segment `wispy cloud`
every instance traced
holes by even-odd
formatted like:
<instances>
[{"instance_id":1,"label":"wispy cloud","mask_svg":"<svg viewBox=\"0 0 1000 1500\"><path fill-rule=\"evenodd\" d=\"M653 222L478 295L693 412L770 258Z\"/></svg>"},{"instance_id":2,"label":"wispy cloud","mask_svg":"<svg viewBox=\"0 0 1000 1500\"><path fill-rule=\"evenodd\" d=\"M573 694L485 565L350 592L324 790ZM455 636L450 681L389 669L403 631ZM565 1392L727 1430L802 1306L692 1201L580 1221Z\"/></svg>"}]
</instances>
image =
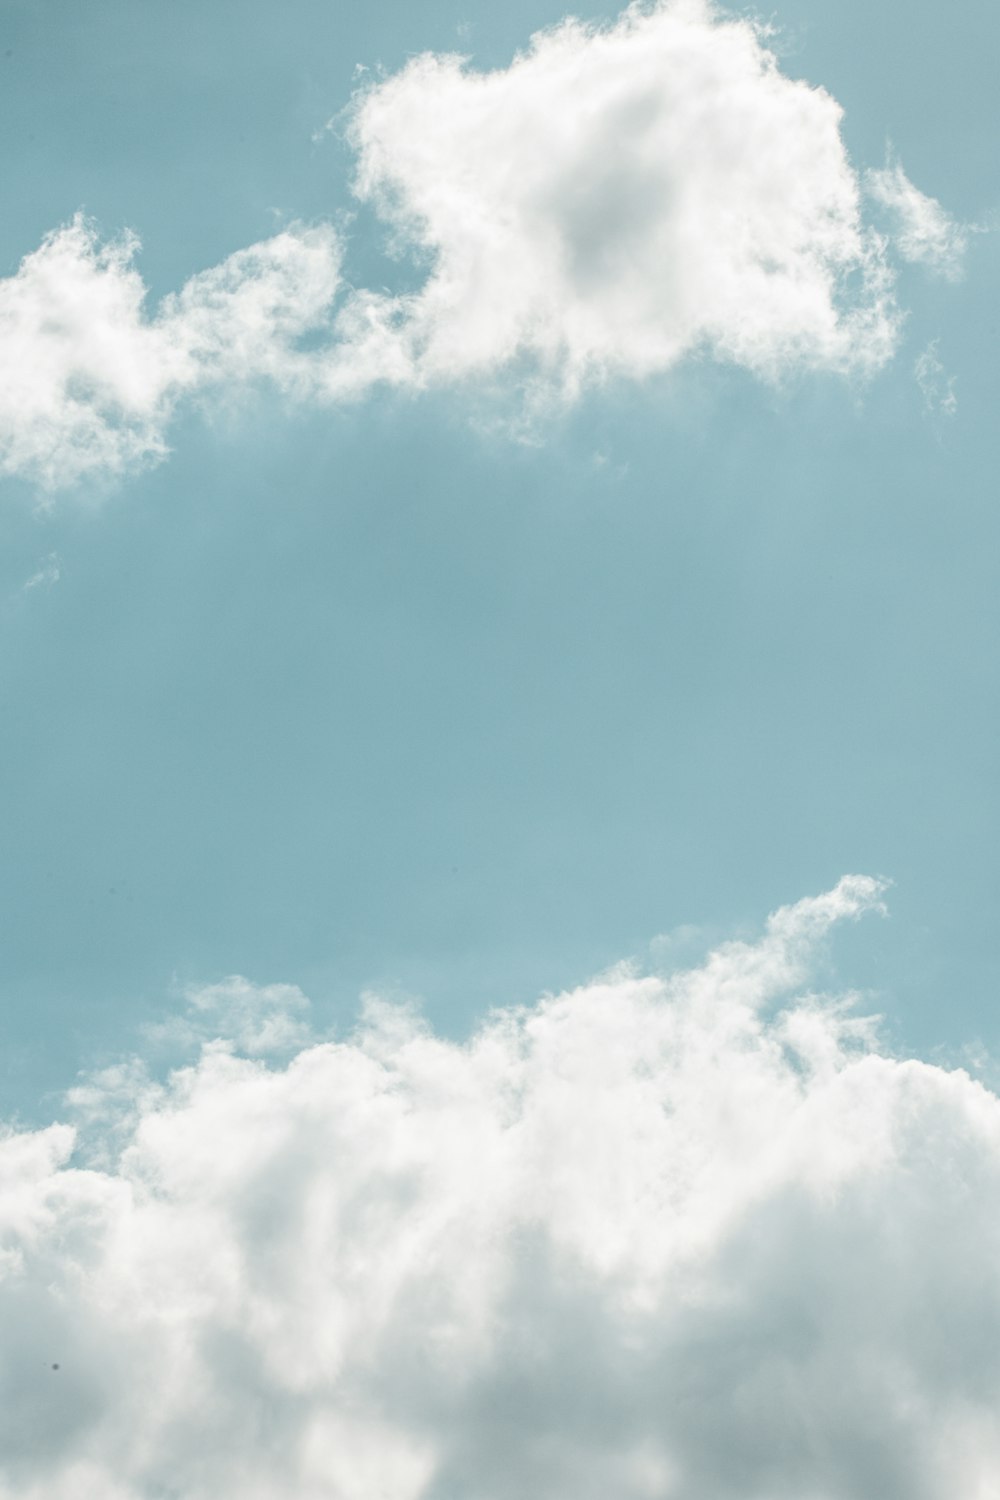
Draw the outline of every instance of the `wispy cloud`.
<instances>
[{"instance_id":1,"label":"wispy cloud","mask_svg":"<svg viewBox=\"0 0 1000 1500\"><path fill-rule=\"evenodd\" d=\"M914 374L928 412L951 417L955 415L958 405L956 390L956 376L947 374L939 356L939 340L934 339L923 349L915 361Z\"/></svg>"},{"instance_id":2,"label":"wispy cloud","mask_svg":"<svg viewBox=\"0 0 1000 1500\"><path fill-rule=\"evenodd\" d=\"M43 586L50 587L59 581L61 576L61 565L58 553L51 551L43 561L41 565L24 583L21 591L26 593Z\"/></svg>"},{"instance_id":3,"label":"wispy cloud","mask_svg":"<svg viewBox=\"0 0 1000 1500\"><path fill-rule=\"evenodd\" d=\"M527 361L537 377L569 391L610 374L647 377L699 349L771 378L808 367L852 371L879 367L894 349L896 317L880 243L861 223L859 186L839 134L841 110L829 93L783 77L760 32L748 21L719 20L709 5L688 1L650 8L631 6L613 26L597 27L570 21L539 35L509 68L479 74L458 57L426 55L359 95L350 136L358 154L356 190L392 227L399 245L431 257L432 273L416 298L366 298L371 318L399 317L413 366L424 379L463 379Z\"/></svg>"},{"instance_id":4,"label":"wispy cloud","mask_svg":"<svg viewBox=\"0 0 1000 1500\"><path fill-rule=\"evenodd\" d=\"M188 1048L216 1040L224 1040L248 1055L274 1057L281 1053L299 1050L313 1039L309 1021L309 1001L297 986L287 984L257 985L240 975L232 975L213 984L188 987L184 992L185 1011L147 1029L148 1039L155 1044L165 1043L174 1048Z\"/></svg>"},{"instance_id":5,"label":"wispy cloud","mask_svg":"<svg viewBox=\"0 0 1000 1500\"><path fill-rule=\"evenodd\" d=\"M161 1495L427 1500L474 1492L488 1500L749 1496L947 1500L985 1492L998 1473L1000 1101L964 1073L890 1057L845 1001L810 993L811 970L831 924L880 904L879 884L857 877L773 916L761 941L725 943L698 969L652 979L624 967L574 992L495 1014L464 1046L434 1036L411 1010L373 1001L355 1034L343 1042L317 1039L281 1064L241 1051L247 1014L277 1013L279 996L228 980L206 1005L234 1006L236 1037L212 1036L191 1063L157 1085L134 1063L92 1082L78 1099L90 1125L11 1133L0 1143L0 1496L44 1500L74 1494L141 1500ZM303 1023L301 996L289 990L291 1025Z\"/></svg>"},{"instance_id":6,"label":"wispy cloud","mask_svg":"<svg viewBox=\"0 0 1000 1500\"><path fill-rule=\"evenodd\" d=\"M916 188L898 162L890 162L886 167L865 173L865 186L869 196L889 211L894 245L904 260L920 264L950 280L958 280L963 274L970 229L956 221L937 200Z\"/></svg>"}]
</instances>

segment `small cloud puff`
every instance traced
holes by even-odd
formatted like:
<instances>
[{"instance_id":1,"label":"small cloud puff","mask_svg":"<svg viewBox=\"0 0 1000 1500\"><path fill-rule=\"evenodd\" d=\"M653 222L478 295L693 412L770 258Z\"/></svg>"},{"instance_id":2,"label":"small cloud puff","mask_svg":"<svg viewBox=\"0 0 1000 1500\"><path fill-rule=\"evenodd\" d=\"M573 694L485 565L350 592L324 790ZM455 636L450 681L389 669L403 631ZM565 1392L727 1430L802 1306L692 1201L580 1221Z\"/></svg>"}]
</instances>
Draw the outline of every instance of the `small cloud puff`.
<instances>
[{"instance_id":1,"label":"small cloud puff","mask_svg":"<svg viewBox=\"0 0 1000 1500\"><path fill-rule=\"evenodd\" d=\"M1000 1480L1000 1214L1000 1100L966 1075L880 1052L874 1027L842 1001L809 992L810 973L831 924L880 905L879 883L856 877L773 916L761 941L724 943L698 969L652 978L625 966L571 993L495 1013L465 1045L435 1037L412 1010L372 1001L349 1040L314 1042L280 1065L214 1039L163 1084L125 1064L80 1091L83 1126L9 1132L0 1143L0 1498L58 1500L69 1494L143 1500L156 1496L406 1500L645 1497L936 1500L992 1493ZM254 1050L261 1040L254 1016L289 1002L292 1026L303 1021L302 995L230 981L195 994L194 1012L230 1013Z\"/></svg>"}]
</instances>

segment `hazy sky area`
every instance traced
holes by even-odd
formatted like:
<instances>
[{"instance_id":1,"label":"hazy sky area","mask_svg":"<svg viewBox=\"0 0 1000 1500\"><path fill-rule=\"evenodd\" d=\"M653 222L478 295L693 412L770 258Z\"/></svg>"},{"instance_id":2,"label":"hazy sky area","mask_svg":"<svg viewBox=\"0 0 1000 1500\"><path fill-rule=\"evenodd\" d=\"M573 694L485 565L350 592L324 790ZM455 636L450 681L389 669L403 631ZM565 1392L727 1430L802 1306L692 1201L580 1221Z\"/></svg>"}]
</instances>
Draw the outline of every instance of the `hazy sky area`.
<instances>
[{"instance_id":1,"label":"hazy sky area","mask_svg":"<svg viewBox=\"0 0 1000 1500\"><path fill-rule=\"evenodd\" d=\"M997 7L784 0L766 28L692 0L626 12L516 0L509 4L7 0L0 14L0 773L2 870L0 1300L14 1332L1 1362L0 1500L206 1500L664 1497L685 1500L986 1500L1000 1482L997 1248L1000 1144L997 900L1000 843L997 451L1000 186L996 150ZM164 1369L164 1414L147 1427L135 1363L139 1327ZM856 1016L882 1015L879 1035L811 995L857 993Z\"/></svg>"}]
</instances>

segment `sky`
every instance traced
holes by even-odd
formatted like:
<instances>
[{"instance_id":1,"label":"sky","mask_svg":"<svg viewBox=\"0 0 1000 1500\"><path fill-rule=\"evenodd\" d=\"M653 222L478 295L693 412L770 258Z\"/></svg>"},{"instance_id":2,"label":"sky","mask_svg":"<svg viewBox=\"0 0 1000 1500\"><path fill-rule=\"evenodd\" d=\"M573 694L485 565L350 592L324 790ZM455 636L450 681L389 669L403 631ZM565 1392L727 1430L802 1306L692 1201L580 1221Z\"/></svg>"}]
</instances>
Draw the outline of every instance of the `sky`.
<instances>
[{"instance_id":1,"label":"sky","mask_svg":"<svg viewBox=\"0 0 1000 1500\"><path fill-rule=\"evenodd\" d=\"M939 7L787 0L773 15L679 0L616 11L545 3L332 6L7 0L0 22L0 640L3 962L0 971L0 1298L11 1336L0 1356L0 1500L214 1496L490 1500L499 1496L983 1500L999 1486L995 1185L1000 1175L998 960L996 345L1000 261L993 66L1000 18L978 0L943 19Z\"/></svg>"}]
</instances>

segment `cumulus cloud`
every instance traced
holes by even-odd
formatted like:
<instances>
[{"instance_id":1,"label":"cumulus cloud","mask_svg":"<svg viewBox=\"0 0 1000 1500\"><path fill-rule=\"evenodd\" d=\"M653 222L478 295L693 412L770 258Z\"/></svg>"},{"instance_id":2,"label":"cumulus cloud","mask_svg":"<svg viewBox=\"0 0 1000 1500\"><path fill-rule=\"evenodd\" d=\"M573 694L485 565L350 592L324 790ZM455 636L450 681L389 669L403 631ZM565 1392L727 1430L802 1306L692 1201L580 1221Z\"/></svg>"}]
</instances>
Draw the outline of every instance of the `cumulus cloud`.
<instances>
[{"instance_id":1,"label":"cumulus cloud","mask_svg":"<svg viewBox=\"0 0 1000 1500\"><path fill-rule=\"evenodd\" d=\"M868 194L888 211L893 227L893 241L901 256L909 262L921 264L951 280L958 280L963 273L965 256L968 246L968 228L952 218L937 200L923 193L910 181L900 164L893 162L884 168L866 172L865 183Z\"/></svg>"},{"instance_id":2,"label":"cumulus cloud","mask_svg":"<svg viewBox=\"0 0 1000 1500\"><path fill-rule=\"evenodd\" d=\"M991 1494L1000 1480L1000 1214L1000 1101L964 1073L888 1056L846 1000L812 993L809 978L830 925L880 904L879 884L853 876L829 893L777 912L760 941L726 943L694 971L652 976L625 966L573 992L493 1014L465 1045L437 1038L412 1010L371 1000L358 1030L343 1042L315 1039L287 1062L269 1061L218 1035L161 1084L132 1064L88 1085L85 1126L9 1132L0 1145L0 1494L8 1500L281 1498L406 1500L643 1497L730 1500L936 1500ZM241 1015L275 1008L276 994L227 980L221 1002ZM290 990L293 1024L302 1022L301 996Z\"/></svg>"},{"instance_id":3,"label":"cumulus cloud","mask_svg":"<svg viewBox=\"0 0 1000 1500\"><path fill-rule=\"evenodd\" d=\"M50 490L90 475L118 475L164 455L170 418L181 400L266 379L299 400L323 403L359 399L376 386L512 393L530 419L613 377L646 380L692 357L712 358L775 382L810 370L865 377L891 359L901 327L888 241L864 220L862 184L843 147L840 106L825 90L784 76L760 26L719 13L708 0L630 6L615 22L601 26L570 20L537 35L508 67L480 73L458 56L425 54L362 88L347 112L347 135L356 153L355 193L376 212L391 248L422 281L415 291L370 290L341 282L341 241L330 227L294 228L235 254L147 312L134 235L102 243L83 217L50 235L0 286L0 474L19 474ZM898 253L957 275L965 233L895 165L866 176L867 196L892 218Z\"/></svg>"},{"instance_id":4,"label":"cumulus cloud","mask_svg":"<svg viewBox=\"0 0 1000 1500\"><path fill-rule=\"evenodd\" d=\"M296 350L296 339L326 317L339 283L339 246L330 228L292 229L232 256L218 266L195 277L148 315L144 283L134 264L139 241L131 234L103 244L94 226L79 214L69 225L50 234L10 277L0 280L0 474L25 476L45 490L67 485L89 475L117 475L164 455L166 429L178 401L187 394L265 378L292 390L301 379L303 355Z\"/></svg>"},{"instance_id":5,"label":"cumulus cloud","mask_svg":"<svg viewBox=\"0 0 1000 1500\"><path fill-rule=\"evenodd\" d=\"M898 328L881 241L861 223L859 186L840 137L841 108L826 91L783 77L758 28L748 21L722 20L701 0L630 7L613 26L588 26L573 20L538 35L509 68L476 73L459 57L424 55L360 95L350 135L358 154L356 190L392 227L402 248L417 247L431 262L427 284L412 298L365 297L364 312L377 329L397 319L414 371L423 379L464 379L523 361L568 390L612 373L641 378L669 368L686 355L700 350L771 378L801 368L861 371L877 368L892 353Z\"/></svg>"}]
</instances>

